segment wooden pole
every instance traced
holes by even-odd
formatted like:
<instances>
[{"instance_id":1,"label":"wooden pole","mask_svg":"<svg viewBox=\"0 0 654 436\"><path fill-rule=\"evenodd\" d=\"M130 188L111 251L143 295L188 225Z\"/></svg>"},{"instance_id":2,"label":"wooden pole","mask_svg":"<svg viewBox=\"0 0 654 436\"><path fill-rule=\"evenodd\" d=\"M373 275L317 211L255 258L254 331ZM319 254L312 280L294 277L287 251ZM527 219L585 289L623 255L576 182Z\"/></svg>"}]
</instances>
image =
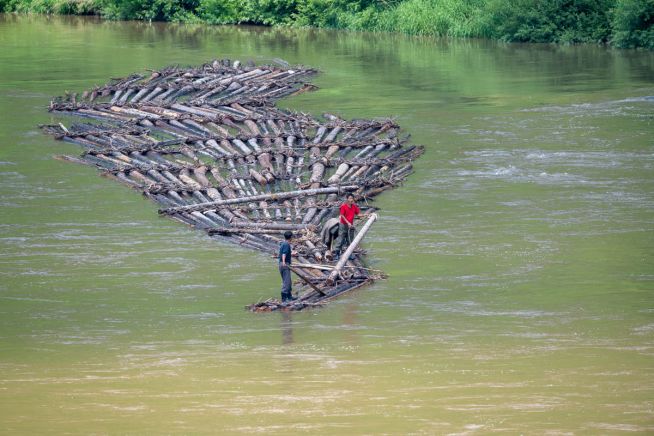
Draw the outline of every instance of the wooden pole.
<instances>
[{"instance_id":1,"label":"wooden pole","mask_svg":"<svg viewBox=\"0 0 654 436\"><path fill-rule=\"evenodd\" d=\"M186 212L214 208L227 205L247 203L264 200L282 200L307 196L354 191L360 187L357 185L349 185L347 186L333 187L283 192L267 194L252 195L210 202L201 203L173 208L161 209L158 213L165 214L171 214L181 212Z\"/></svg>"},{"instance_id":2,"label":"wooden pole","mask_svg":"<svg viewBox=\"0 0 654 436\"><path fill-rule=\"evenodd\" d=\"M307 276L299 269L291 265L289 265L290 270L292 271L306 283L313 289L321 295L325 296L327 294L326 293L314 284L312 283L311 279Z\"/></svg>"},{"instance_id":3,"label":"wooden pole","mask_svg":"<svg viewBox=\"0 0 654 436\"><path fill-rule=\"evenodd\" d=\"M330 274L326 282L330 286L334 284L340 273L342 269L345 265L348 260L349 256L352 254L371 226L378 217L377 214L374 213L370 215L367 221L350 244L347 249L342 255L339 261L334 268Z\"/></svg>"}]
</instances>

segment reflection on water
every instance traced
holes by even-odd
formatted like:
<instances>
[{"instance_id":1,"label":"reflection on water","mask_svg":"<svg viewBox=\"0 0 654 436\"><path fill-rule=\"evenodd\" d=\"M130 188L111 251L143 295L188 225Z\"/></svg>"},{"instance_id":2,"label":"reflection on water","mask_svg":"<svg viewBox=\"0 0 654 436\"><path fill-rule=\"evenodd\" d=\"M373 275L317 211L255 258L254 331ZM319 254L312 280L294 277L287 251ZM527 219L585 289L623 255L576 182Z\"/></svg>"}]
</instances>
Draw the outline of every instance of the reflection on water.
<instances>
[{"instance_id":1,"label":"reflection on water","mask_svg":"<svg viewBox=\"0 0 654 436\"><path fill-rule=\"evenodd\" d=\"M90 18L1 15L0 20L0 397L1 428L14 433L74 432L291 433L574 433L654 432L651 409L654 343L653 259L654 247L654 155L652 148L654 109L654 54L589 46L564 47L449 40L311 30L104 22ZM41 136L36 124L71 120L44 112L50 96L103 83L107 78L171 64L196 64L221 56L268 63L275 58L320 67L319 91L283 101L289 107L318 114L327 111L349 117L396 116L413 141L427 146L406 186L380 196L381 217L366 242L372 267L387 271L391 278L309 313L251 315L242 308L248 303L279 294L275 259L217 242L157 215L153 204L87 168L52 160L52 154L78 154L78 148Z\"/></svg>"},{"instance_id":2,"label":"reflection on water","mask_svg":"<svg viewBox=\"0 0 654 436\"><path fill-rule=\"evenodd\" d=\"M286 312L282 311L281 314L281 321L282 343L284 345L294 344L293 335L293 328L292 315L290 312Z\"/></svg>"}]
</instances>

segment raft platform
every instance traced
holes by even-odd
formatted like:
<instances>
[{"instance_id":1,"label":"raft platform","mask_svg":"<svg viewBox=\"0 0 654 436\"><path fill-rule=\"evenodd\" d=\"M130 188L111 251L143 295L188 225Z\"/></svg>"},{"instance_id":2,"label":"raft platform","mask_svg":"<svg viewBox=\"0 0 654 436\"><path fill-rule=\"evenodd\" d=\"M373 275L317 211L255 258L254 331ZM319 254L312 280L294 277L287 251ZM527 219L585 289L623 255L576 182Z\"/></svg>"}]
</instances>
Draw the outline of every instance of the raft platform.
<instances>
[{"instance_id":1,"label":"raft platform","mask_svg":"<svg viewBox=\"0 0 654 436\"><path fill-rule=\"evenodd\" d=\"M281 109L274 104L281 98L317 89L308 81L318 70L301 66L243 64L223 58L195 67L175 66L112 80L107 85L53 99L48 110L52 112L91 119L67 127L62 124L41 126L46 132L63 141L80 145L84 150L80 156L56 156L63 160L94 166L104 175L132 187L161 206L159 213L206 232L211 238L232 243L275 256L286 229L294 232L292 244L297 253L291 269L299 279L294 287L300 298L288 304L273 298L246 306L251 311L299 310L320 305L340 295L384 277L382 272L369 269L364 262L365 253L359 243L377 217L370 203L377 195L402 183L412 171L412 161L424 152L423 146L405 146L409 136L400 138L400 129L393 119L369 120L346 120L326 112L320 120L308 114ZM366 221L338 263L330 259L328 245L320 231L327 220L336 216L345 193L352 193L359 203Z\"/></svg>"}]
</instances>

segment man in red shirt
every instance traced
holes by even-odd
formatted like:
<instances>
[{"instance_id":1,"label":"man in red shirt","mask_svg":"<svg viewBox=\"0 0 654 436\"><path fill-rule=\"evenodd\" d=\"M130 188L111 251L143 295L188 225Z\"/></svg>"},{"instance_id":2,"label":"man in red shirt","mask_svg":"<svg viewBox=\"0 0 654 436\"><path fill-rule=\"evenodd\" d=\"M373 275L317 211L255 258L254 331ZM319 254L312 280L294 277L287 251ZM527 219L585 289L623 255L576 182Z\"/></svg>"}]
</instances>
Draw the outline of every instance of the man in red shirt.
<instances>
[{"instance_id":1,"label":"man in red shirt","mask_svg":"<svg viewBox=\"0 0 654 436\"><path fill-rule=\"evenodd\" d=\"M355 203L353 194L348 194L345 201L340 208L340 216L338 238L336 242L335 259L338 259L342 250L348 246L354 237L355 228L354 227L354 217L360 214L360 209Z\"/></svg>"}]
</instances>

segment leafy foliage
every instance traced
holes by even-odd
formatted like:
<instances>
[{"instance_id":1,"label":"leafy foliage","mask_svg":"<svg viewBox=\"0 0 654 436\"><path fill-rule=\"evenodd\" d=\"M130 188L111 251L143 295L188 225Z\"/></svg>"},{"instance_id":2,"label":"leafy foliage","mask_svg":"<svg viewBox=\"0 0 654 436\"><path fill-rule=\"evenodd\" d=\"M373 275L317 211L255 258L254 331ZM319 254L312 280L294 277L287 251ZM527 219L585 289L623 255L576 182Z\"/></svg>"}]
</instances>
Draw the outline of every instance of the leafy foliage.
<instances>
[{"instance_id":1,"label":"leafy foliage","mask_svg":"<svg viewBox=\"0 0 654 436\"><path fill-rule=\"evenodd\" d=\"M102 14L111 19L133 19L151 21L171 21L175 22L192 21L196 21L193 11L199 6L199 0L104 0Z\"/></svg>"},{"instance_id":2,"label":"leafy foliage","mask_svg":"<svg viewBox=\"0 0 654 436\"><path fill-rule=\"evenodd\" d=\"M618 0L613 19L613 34L612 41L615 46L624 48L643 47L650 49L654 49L654 0Z\"/></svg>"},{"instance_id":3,"label":"leafy foliage","mask_svg":"<svg viewBox=\"0 0 654 436\"><path fill-rule=\"evenodd\" d=\"M615 0L491 0L486 8L488 12L483 25L483 33L487 36L508 41L574 43L586 42L584 43L606 42L610 34L610 21L609 12Z\"/></svg>"},{"instance_id":4,"label":"leafy foliage","mask_svg":"<svg viewBox=\"0 0 654 436\"><path fill-rule=\"evenodd\" d=\"M571 43L610 43L618 47L645 47L654 50L654 0L356 0L352 1L342 0L0 0L0 11L70 14L100 14L110 19L134 19L152 21L203 22L211 24L237 24L242 23L290 26L310 26L372 31L386 31L437 36L466 37L485 37L507 41Z\"/></svg>"},{"instance_id":5,"label":"leafy foliage","mask_svg":"<svg viewBox=\"0 0 654 436\"><path fill-rule=\"evenodd\" d=\"M98 14L101 10L100 0L0 0L0 12L11 12L30 13L51 14L74 15L91 15Z\"/></svg>"},{"instance_id":6,"label":"leafy foliage","mask_svg":"<svg viewBox=\"0 0 654 436\"><path fill-rule=\"evenodd\" d=\"M488 0L408 0L398 4L395 8L383 12L380 19L376 30L392 31L413 34L420 34L436 36L448 36L461 37L478 36L478 21Z\"/></svg>"}]
</instances>

